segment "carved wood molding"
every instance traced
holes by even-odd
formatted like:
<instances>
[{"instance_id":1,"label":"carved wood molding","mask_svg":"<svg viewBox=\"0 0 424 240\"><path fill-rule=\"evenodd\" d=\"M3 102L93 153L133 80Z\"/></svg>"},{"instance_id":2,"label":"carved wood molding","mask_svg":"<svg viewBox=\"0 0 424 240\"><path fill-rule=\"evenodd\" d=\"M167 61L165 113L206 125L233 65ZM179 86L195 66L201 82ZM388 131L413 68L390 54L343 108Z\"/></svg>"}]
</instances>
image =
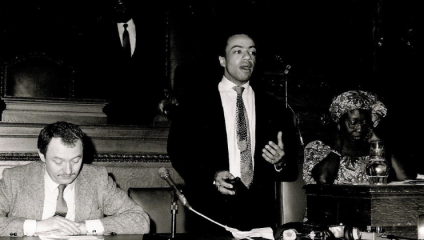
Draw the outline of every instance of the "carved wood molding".
<instances>
[{"instance_id":1,"label":"carved wood molding","mask_svg":"<svg viewBox=\"0 0 424 240\"><path fill-rule=\"evenodd\" d=\"M101 100L87 100L52 98L49 99L43 98L3 97L2 99L6 107L2 114L1 122L12 123L41 123L45 124L57 121L69 121L78 124L103 124L107 123L107 117L105 113L103 113L103 109L107 103L107 101Z\"/></svg>"},{"instance_id":2,"label":"carved wood molding","mask_svg":"<svg viewBox=\"0 0 424 240\"><path fill-rule=\"evenodd\" d=\"M166 163L170 162L169 156L166 154L124 154L115 153L111 154L95 154L93 162L122 162L139 163L137 162L144 163ZM39 161L40 159L37 153L0 153L0 161Z\"/></svg>"},{"instance_id":3,"label":"carved wood molding","mask_svg":"<svg viewBox=\"0 0 424 240\"><path fill-rule=\"evenodd\" d=\"M166 154L118 154L112 153L114 154L99 154L95 155L94 160L94 162L157 162L159 163L170 162L170 157Z\"/></svg>"},{"instance_id":4,"label":"carved wood molding","mask_svg":"<svg viewBox=\"0 0 424 240\"><path fill-rule=\"evenodd\" d=\"M0 161L39 161L40 159L38 155L38 153L0 153Z\"/></svg>"}]
</instances>

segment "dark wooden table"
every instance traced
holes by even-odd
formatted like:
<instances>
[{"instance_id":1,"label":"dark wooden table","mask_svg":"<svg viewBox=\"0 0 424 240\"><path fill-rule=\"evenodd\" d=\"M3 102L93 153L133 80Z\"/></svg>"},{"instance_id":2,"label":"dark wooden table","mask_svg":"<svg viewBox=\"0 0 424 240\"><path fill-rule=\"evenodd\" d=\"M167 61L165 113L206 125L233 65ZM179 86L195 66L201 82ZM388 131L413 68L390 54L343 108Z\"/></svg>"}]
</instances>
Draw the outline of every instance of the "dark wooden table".
<instances>
[{"instance_id":1,"label":"dark wooden table","mask_svg":"<svg viewBox=\"0 0 424 240\"><path fill-rule=\"evenodd\" d=\"M313 184L304 186L305 192L307 196L307 217L310 224L321 225L328 225L341 224L357 227L362 231L366 231L367 226L376 227L382 227L386 233L404 237L417 238L417 224L418 216L424 213L424 185L405 184L393 185L317 185Z\"/></svg>"}]
</instances>

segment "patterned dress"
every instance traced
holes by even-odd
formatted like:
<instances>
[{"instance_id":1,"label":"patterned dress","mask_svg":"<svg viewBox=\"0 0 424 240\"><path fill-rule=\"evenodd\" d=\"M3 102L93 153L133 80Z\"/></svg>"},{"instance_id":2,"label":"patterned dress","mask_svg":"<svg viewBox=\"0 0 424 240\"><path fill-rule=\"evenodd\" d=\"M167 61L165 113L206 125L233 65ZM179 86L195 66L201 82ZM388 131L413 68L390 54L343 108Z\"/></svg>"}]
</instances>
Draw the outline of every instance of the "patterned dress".
<instances>
[{"instance_id":1,"label":"patterned dress","mask_svg":"<svg viewBox=\"0 0 424 240\"><path fill-rule=\"evenodd\" d=\"M368 161L368 156L364 156L353 159L348 156L343 156L329 146L320 141L313 141L308 144L305 148L304 153L303 178L306 184L317 184L311 175L311 172L314 166L324 159L330 154L337 154L340 158L340 165L337 176L333 184L343 184L347 183L364 184L368 184L368 178L366 174L366 165Z\"/></svg>"}]
</instances>

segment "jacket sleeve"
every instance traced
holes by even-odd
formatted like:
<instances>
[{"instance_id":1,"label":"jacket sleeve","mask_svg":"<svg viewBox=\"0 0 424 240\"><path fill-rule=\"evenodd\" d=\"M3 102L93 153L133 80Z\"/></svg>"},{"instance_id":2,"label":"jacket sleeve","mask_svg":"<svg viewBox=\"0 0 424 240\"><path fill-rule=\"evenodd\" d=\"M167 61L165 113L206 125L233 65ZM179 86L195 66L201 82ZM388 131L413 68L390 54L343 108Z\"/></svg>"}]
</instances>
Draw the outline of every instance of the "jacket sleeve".
<instances>
[{"instance_id":1,"label":"jacket sleeve","mask_svg":"<svg viewBox=\"0 0 424 240\"><path fill-rule=\"evenodd\" d=\"M12 189L12 182L13 182L11 178L10 169L5 169L3 173L3 177L0 181L0 236L6 236L15 235L19 237L23 236L23 224L26 219L22 218L14 217L7 217L14 200Z\"/></svg>"},{"instance_id":2,"label":"jacket sleeve","mask_svg":"<svg viewBox=\"0 0 424 240\"><path fill-rule=\"evenodd\" d=\"M221 141L222 138L218 137L217 131L221 131L221 128L218 129L215 122L210 119L215 118L206 111L199 108L203 107L195 104L198 100L192 99L185 102L182 101L178 108L175 117L172 121L169 135L167 148L173 167L181 176L187 185L196 186L204 188L211 188L210 190L215 190L212 182L217 171L228 170L228 161L221 159L228 159L228 153L221 149L227 150L227 145L226 141ZM222 130L225 135L225 124ZM205 105L203 108L207 108Z\"/></svg>"},{"instance_id":3,"label":"jacket sleeve","mask_svg":"<svg viewBox=\"0 0 424 240\"><path fill-rule=\"evenodd\" d=\"M150 227L150 220L148 214L138 205L121 189L117 187L115 182L107 174L105 169L100 184L103 201L104 213L106 217L100 219L104 228L104 234L109 234L113 232L117 234L144 234L149 233Z\"/></svg>"}]
</instances>

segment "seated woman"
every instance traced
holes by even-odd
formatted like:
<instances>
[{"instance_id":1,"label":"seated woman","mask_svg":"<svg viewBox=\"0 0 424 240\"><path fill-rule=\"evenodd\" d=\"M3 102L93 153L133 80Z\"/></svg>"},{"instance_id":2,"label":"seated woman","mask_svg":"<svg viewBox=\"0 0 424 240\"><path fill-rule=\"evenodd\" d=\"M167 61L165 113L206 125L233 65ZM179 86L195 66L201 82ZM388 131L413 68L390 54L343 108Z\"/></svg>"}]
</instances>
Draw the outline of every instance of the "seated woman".
<instances>
[{"instance_id":1,"label":"seated woman","mask_svg":"<svg viewBox=\"0 0 424 240\"><path fill-rule=\"evenodd\" d=\"M348 91L341 94L334 98L329 110L332 118L337 125L338 130L336 136L328 144L321 141L313 141L306 146L304 152L303 178L306 184L328 184L359 183L368 183L368 179L366 173L366 167L370 150L370 142L373 140L380 140L373 130L379 123L382 118L386 116L387 110L384 104L379 100L375 94L358 90L360 91ZM390 156L389 163L393 172L389 175L396 180L404 180L406 177L402 168L395 158L386 152L386 157Z\"/></svg>"}]
</instances>

